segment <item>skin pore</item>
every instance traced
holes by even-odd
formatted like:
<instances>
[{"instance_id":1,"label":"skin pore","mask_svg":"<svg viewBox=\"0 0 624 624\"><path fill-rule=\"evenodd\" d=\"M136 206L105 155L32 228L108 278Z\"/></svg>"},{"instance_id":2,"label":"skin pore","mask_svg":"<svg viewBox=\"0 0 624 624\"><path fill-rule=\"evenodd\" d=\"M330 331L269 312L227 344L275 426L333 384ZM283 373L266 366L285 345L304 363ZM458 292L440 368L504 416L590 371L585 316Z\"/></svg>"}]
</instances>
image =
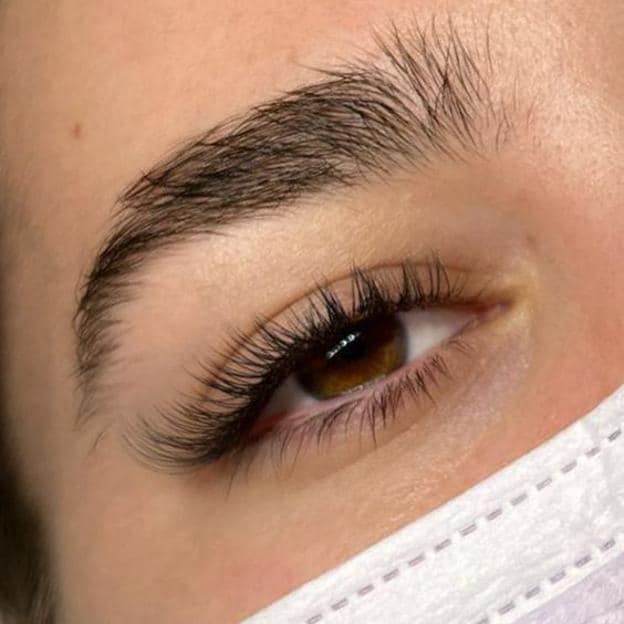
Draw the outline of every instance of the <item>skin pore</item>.
<instances>
[{"instance_id":1,"label":"skin pore","mask_svg":"<svg viewBox=\"0 0 624 624\"><path fill-rule=\"evenodd\" d=\"M11 434L25 489L38 508L49 541L59 623L237 621L472 486L577 419L622 382L622 281L624 213L621 209L624 94L622 30L624 18L618 2L446 2L343 2L137 2L37 2L11 2L3 8L0 62L0 133L3 201L8 205L3 251L3 391ZM162 163L175 163L188 141L293 89L328 79L313 68L343 68L357 61L387 66L372 31L387 37L392 22L408 43L415 25L448 41L449 18L487 81L489 120L473 114L478 140L463 146L457 137L423 163L395 162L381 171L367 165L356 181L285 199L278 212L225 223L223 232L191 231L192 237L142 258L131 278L131 295L115 301L106 326L116 347L96 375L87 417L73 321L85 281L119 213L133 208L120 198L131 185ZM142 421L162 426L157 410L196 393L200 362L221 369L231 357L231 332L253 336L257 318L276 319L304 304L321 283L333 284L347 301L352 290L338 286L357 268L394 270L407 262L424 272L434 254L494 311L469 328L467 353L447 352L449 373L431 386L432 399L407 397L376 436L342 427L329 439L302 444L297 452L274 453L267 446L235 473L230 456L185 472L161 470L126 443Z\"/></svg>"}]
</instances>

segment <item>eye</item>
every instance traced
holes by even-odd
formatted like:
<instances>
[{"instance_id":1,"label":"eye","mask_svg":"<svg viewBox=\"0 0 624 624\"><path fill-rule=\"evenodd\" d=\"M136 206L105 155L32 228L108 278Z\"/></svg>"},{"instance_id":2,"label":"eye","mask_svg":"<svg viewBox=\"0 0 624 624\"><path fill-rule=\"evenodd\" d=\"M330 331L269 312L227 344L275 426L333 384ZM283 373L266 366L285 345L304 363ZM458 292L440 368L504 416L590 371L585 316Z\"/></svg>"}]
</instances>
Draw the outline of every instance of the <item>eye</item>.
<instances>
[{"instance_id":1,"label":"eye","mask_svg":"<svg viewBox=\"0 0 624 624\"><path fill-rule=\"evenodd\" d=\"M304 355L300 360L295 370L275 392L256 424L256 431L272 425L281 417L298 413L315 405L335 404L375 385L398 370L416 363L439 345L460 333L477 318L474 311L434 308L425 310L418 309L356 322L332 340Z\"/></svg>"},{"instance_id":2,"label":"eye","mask_svg":"<svg viewBox=\"0 0 624 624\"><path fill-rule=\"evenodd\" d=\"M272 466L307 453L312 462L315 444L335 442L334 430L344 432L341 440L360 439L362 430L369 430L373 439L401 415L401 406L418 405L409 417L420 414L420 398L444 397L470 370L463 356L473 352L471 342L480 327L506 309L500 296L494 296L487 284L489 276L476 276L458 269L450 270L435 256L427 261L353 270L349 276L320 285L271 318L258 317L252 331L242 333L234 330L219 361L199 361L198 372L191 375L192 388L181 401L160 408L126 437L131 448L152 465L173 470L195 469L227 457L248 462L257 457L273 457ZM461 370L456 380L454 370Z\"/></svg>"}]
</instances>

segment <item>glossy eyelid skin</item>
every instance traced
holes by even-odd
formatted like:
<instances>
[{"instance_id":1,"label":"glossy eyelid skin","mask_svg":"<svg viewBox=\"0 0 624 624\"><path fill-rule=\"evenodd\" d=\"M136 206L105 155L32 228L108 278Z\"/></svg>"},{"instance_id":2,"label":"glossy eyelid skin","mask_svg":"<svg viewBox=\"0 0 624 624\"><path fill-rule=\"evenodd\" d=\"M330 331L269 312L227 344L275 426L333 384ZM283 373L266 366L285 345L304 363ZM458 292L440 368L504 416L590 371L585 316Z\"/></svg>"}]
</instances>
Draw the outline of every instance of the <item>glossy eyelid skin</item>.
<instances>
[{"instance_id":1,"label":"glossy eyelid skin","mask_svg":"<svg viewBox=\"0 0 624 624\"><path fill-rule=\"evenodd\" d=\"M278 388L312 346L327 344L356 319L403 312L416 308L426 309L456 306L484 314L501 300L502 295L489 293L488 279L448 268L435 255L426 261L364 270L354 269L350 277L316 290L273 320L257 322L257 330L249 335L236 334L231 344L232 355L225 365L203 365L202 373L195 376L198 386L193 398L158 410L159 419L143 422L141 428L131 429L126 437L131 449L150 465L164 470L196 470L227 456L253 456L277 449L280 461L291 447L297 455L312 442L317 443L334 437L334 430L347 431L348 426L358 432L368 429L374 439L378 428L392 422L394 413L407 401L407 395L430 397L453 374L440 349L431 353L411 372L399 371L388 380L380 382L370 396L348 401L326 413L305 419L300 425L288 428L286 420L257 440L249 434L262 411ZM446 351L469 352L468 345L458 337L445 346Z\"/></svg>"}]
</instances>

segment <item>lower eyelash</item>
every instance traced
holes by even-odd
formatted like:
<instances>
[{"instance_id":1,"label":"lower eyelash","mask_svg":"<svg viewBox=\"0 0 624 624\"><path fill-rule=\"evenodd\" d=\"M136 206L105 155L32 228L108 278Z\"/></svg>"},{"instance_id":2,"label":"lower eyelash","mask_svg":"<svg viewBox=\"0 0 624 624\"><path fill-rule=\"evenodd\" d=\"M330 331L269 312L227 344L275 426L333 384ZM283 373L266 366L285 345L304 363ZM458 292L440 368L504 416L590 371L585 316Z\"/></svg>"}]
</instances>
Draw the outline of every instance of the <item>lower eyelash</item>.
<instances>
[{"instance_id":1,"label":"lower eyelash","mask_svg":"<svg viewBox=\"0 0 624 624\"><path fill-rule=\"evenodd\" d=\"M376 446L378 433L395 420L406 399L410 398L416 401L426 400L432 404L436 402L434 390L445 380L452 380L452 375L444 355L438 353L427 357L418 363L405 366L393 374L361 390L356 398L341 401L336 407L307 415L298 423L282 423L271 429L260 439L252 441L242 449L236 459L237 468L244 464L247 468L261 454L268 452L274 465L282 465L288 456L290 462L294 462L302 451L311 444L320 447L330 443L334 435L342 429L345 434L351 433L353 421L357 421L355 429L360 437L367 429ZM456 335L445 343L446 348L454 348L465 355L471 350L468 342Z\"/></svg>"}]
</instances>

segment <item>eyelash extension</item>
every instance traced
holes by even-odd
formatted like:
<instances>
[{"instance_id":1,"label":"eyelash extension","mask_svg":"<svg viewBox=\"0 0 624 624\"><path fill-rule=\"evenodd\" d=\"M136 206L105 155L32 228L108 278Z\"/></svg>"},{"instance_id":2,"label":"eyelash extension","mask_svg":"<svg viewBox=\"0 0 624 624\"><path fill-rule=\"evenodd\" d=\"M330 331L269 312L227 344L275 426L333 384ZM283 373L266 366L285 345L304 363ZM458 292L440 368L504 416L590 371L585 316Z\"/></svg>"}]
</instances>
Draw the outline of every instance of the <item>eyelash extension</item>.
<instances>
[{"instance_id":1,"label":"eyelash extension","mask_svg":"<svg viewBox=\"0 0 624 624\"><path fill-rule=\"evenodd\" d=\"M428 386L438 381L440 375L450 376L442 355L429 357L417 368L401 375L400 370L378 382L382 389L365 397L355 397L290 427L277 425L258 438L250 438L247 434L276 390L312 349L330 345L355 323L420 308L425 309L446 304L468 304L477 298L464 296L466 279L450 279L448 270L439 258L434 257L424 264L404 263L399 267L400 276L394 280L383 277L387 270L368 270L354 268L349 278L351 291L348 304L341 300L332 285L322 285L308 297L301 311L290 313L284 321L257 319L254 330L248 334L234 332L225 350L231 354L222 368L212 363L198 365L201 373L193 375L199 389L197 393L156 410L157 418L153 422L144 418L124 436L128 445L151 466L175 472L193 470L212 463L226 456L242 456L243 452L257 447L274 434L280 457L297 438L299 451L305 439L315 439L318 444L331 435L339 423L347 424L357 414L361 419L359 429L370 428L373 438L379 424L384 425L392 418L406 395L431 397ZM463 349L467 346L458 337L447 342Z\"/></svg>"}]
</instances>

